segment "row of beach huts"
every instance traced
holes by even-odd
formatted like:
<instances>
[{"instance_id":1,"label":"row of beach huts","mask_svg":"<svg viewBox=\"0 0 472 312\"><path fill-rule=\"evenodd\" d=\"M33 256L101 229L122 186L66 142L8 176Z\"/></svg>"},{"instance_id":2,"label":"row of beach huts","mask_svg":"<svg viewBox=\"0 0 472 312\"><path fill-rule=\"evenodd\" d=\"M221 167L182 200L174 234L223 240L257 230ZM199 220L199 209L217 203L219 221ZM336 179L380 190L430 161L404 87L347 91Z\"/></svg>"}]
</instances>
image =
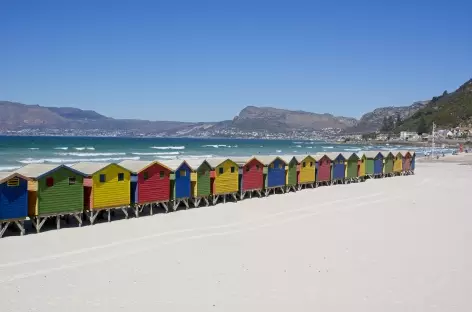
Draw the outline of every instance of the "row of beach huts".
<instances>
[{"instance_id":1,"label":"row of beach huts","mask_svg":"<svg viewBox=\"0 0 472 312\"><path fill-rule=\"evenodd\" d=\"M415 165L415 153L411 151L370 151L361 153L333 153L309 155L279 156L263 156L243 157L156 161L127 160L117 163L82 162L71 165L39 164L29 164L13 172L0 172L0 238L10 225L16 225L22 236L25 232L24 221L29 218L38 233L48 219L54 218L58 229L62 219L74 218L81 227L84 216L93 224L98 216L110 219L116 209L121 210L127 218L129 210L137 217L145 211L152 215L155 208L161 207L167 212L182 207L186 208L213 205L221 202L241 200L247 198L267 196L271 194L291 192L323 185L342 184L389 176L414 174Z\"/></svg>"}]
</instances>

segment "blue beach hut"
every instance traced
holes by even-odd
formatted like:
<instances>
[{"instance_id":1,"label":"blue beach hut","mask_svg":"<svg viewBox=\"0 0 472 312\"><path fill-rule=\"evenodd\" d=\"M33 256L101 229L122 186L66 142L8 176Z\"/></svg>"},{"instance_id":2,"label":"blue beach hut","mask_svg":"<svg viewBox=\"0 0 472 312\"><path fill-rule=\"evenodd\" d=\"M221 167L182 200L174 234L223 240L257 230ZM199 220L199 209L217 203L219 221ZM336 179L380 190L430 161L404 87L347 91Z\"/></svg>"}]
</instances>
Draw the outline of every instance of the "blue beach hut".
<instances>
[{"instance_id":1,"label":"blue beach hut","mask_svg":"<svg viewBox=\"0 0 472 312\"><path fill-rule=\"evenodd\" d=\"M188 201L192 196L191 187L191 177L192 169L186 161L180 160L169 160L159 162L164 166L168 168L171 172L170 179L171 177L171 189L172 205L174 212L178 207L182 202L188 210L189 206Z\"/></svg>"},{"instance_id":2,"label":"blue beach hut","mask_svg":"<svg viewBox=\"0 0 472 312\"><path fill-rule=\"evenodd\" d=\"M279 190L283 193L285 192L286 178L286 173L285 169L286 163L284 160L279 157L275 156L253 156L258 160L264 165L265 185L265 195L267 196L272 189L274 193Z\"/></svg>"},{"instance_id":3,"label":"blue beach hut","mask_svg":"<svg viewBox=\"0 0 472 312\"><path fill-rule=\"evenodd\" d=\"M340 153L329 153L325 155L328 156L332 163L332 183L335 184L340 183L344 183L345 179L346 163L346 158Z\"/></svg>"},{"instance_id":4,"label":"blue beach hut","mask_svg":"<svg viewBox=\"0 0 472 312\"><path fill-rule=\"evenodd\" d=\"M23 221L27 218L28 212L28 178L16 173L6 172L0 172L0 237L2 237L10 223L15 223L20 230L22 236L24 233Z\"/></svg>"},{"instance_id":5,"label":"blue beach hut","mask_svg":"<svg viewBox=\"0 0 472 312\"><path fill-rule=\"evenodd\" d=\"M413 175L414 173L415 167L415 163L416 153L413 151L409 151L411 155L411 163L410 170Z\"/></svg>"}]
</instances>

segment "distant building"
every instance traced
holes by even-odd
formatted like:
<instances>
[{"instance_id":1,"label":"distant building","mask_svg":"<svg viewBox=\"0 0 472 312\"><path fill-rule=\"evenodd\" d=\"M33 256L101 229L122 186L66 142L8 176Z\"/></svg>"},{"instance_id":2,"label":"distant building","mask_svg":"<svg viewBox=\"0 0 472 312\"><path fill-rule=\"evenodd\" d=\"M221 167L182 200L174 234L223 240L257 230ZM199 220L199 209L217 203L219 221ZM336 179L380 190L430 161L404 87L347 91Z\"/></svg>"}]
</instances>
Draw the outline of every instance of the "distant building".
<instances>
[{"instance_id":1,"label":"distant building","mask_svg":"<svg viewBox=\"0 0 472 312\"><path fill-rule=\"evenodd\" d=\"M400 138L401 140L410 141L415 141L419 140L419 136L416 132L412 132L402 131L400 133Z\"/></svg>"}]
</instances>

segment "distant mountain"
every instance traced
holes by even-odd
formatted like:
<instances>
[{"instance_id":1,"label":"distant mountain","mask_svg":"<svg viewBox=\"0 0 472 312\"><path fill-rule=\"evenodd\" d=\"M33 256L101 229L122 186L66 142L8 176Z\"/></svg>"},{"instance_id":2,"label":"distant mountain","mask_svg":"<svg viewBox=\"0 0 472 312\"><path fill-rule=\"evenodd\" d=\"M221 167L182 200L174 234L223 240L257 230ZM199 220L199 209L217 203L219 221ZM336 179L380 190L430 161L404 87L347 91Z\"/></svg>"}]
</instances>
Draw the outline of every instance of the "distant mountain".
<instances>
[{"instance_id":1,"label":"distant mountain","mask_svg":"<svg viewBox=\"0 0 472 312\"><path fill-rule=\"evenodd\" d=\"M130 119L116 119L107 117L93 111L79 109L66 107L45 107L37 105L27 105L20 103L4 101L0 101L0 130L42 129L78 129L83 130L96 129L112 131L117 130L131 130L140 131L144 133L156 133L160 132L173 131L173 132L210 124L213 123L196 123L172 121L153 121Z\"/></svg>"},{"instance_id":2,"label":"distant mountain","mask_svg":"<svg viewBox=\"0 0 472 312\"><path fill-rule=\"evenodd\" d=\"M438 127L455 127L461 125L468 126L472 124L472 78L455 91L449 94L446 91L440 96L433 97L429 103L404 120L395 130L398 131L404 130L411 131L418 131L419 124L423 124L428 132L431 130L432 122L435 122Z\"/></svg>"},{"instance_id":3,"label":"distant mountain","mask_svg":"<svg viewBox=\"0 0 472 312\"><path fill-rule=\"evenodd\" d=\"M337 117L330 114L320 114L301 111L294 111L269 107L262 107L248 106L241 111L238 116L233 119L231 127L241 130L260 130L272 132L284 132L296 130L319 130L325 128L335 128L344 129L357 124L357 119L348 117Z\"/></svg>"},{"instance_id":4,"label":"distant mountain","mask_svg":"<svg viewBox=\"0 0 472 312\"><path fill-rule=\"evenodd\" d=\"M395 118L399 113L402 120L406 119L422 108L426 106L429 101L418 101L409 106L393 107L384 107L375 109L371 112L367 113L362 116L357 124L353 127L346 129L346 132L353 133L363 133L374 132L380 129L382 125L384 118L391 116Z\"/></svg>"}]
</instances>

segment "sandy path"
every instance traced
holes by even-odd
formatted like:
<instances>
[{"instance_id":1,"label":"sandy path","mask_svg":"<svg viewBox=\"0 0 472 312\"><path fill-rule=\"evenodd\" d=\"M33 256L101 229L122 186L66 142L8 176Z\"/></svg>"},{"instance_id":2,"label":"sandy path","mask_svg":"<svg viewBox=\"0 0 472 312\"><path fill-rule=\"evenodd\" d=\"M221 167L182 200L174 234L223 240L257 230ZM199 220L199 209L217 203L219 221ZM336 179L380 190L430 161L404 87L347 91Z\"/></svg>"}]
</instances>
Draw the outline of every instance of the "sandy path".
<instances>
[{"instance_id":1,"label":"sandy path","mask_svg":"<svg viewBox=\"0 0 472 312\"><path fill-rule=\"evenodd\" d=\"M177 311L259 311L263 310L330 311L472 311L472 271L472 207L470 196L472 181L472 167L453 164L437 164L421 163L415 176L386 179L345 186L329 187L211 207L77 228L72 228L21 237L8 237L0 240L0 299L1 311Z\"/></svg>"}]
</instances>

